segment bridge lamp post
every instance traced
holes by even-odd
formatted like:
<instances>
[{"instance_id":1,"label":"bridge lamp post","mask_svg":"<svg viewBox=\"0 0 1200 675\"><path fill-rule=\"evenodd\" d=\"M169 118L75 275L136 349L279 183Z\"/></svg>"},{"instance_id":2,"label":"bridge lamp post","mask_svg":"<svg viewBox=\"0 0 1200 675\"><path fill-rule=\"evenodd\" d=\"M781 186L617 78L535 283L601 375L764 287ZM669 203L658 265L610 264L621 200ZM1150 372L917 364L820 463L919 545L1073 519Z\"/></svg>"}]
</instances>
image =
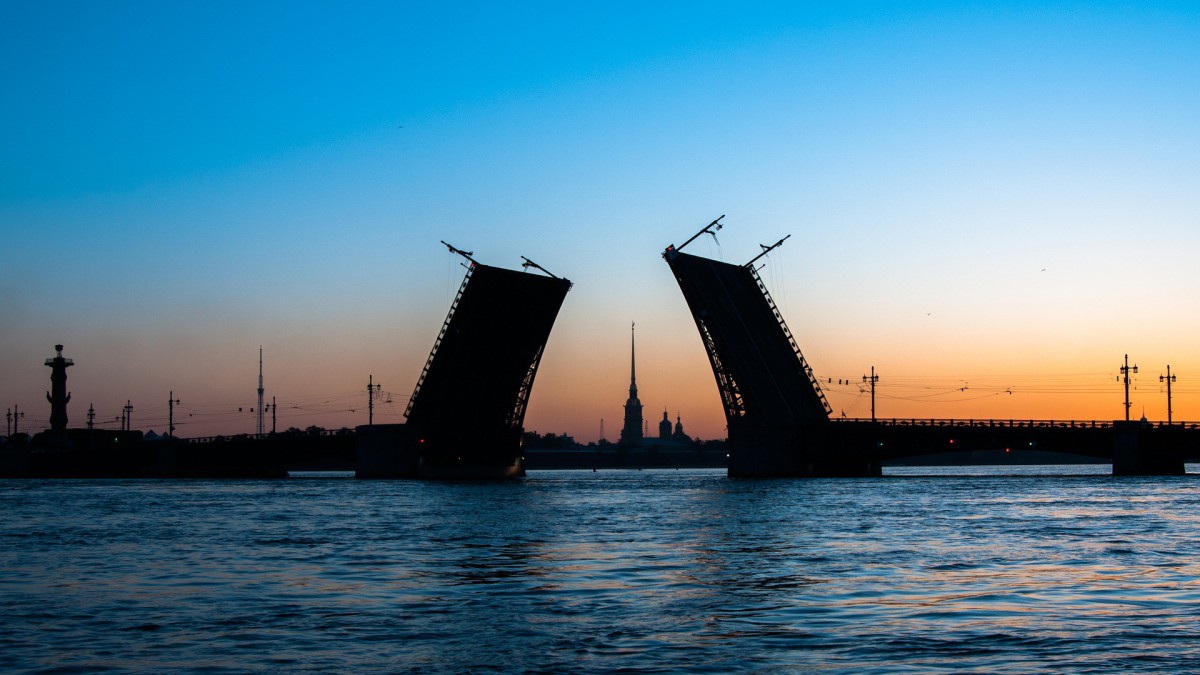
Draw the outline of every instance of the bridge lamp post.
<instances>
[{"instance_id":1,"label":"bridge lamp post","mask_svg":"<svg viewBox=\"0 0 1200 675\"><path fill-rule=\"evenodd\" d=\"M379 397L381 390L381 384L373 384L373 375L369 375L369 380L367 388L368 398L368 426L373 426L373 416L374 400Z\"/></svg>"},{"instance_id":2,"label":"bridge lamp post","mask_svg":"<svg viewBox=\"0 0 1200 675\"><path fill-rule=\"evenodd\" d=\"M875 385L879 378L879 377L875 372L874 366L871 366L871 376L863 375L863 382L865 383L870 382L871 404L871 418L872 422L876 422L875 393Z\"/></svg>"},{"instance_id":3,"label":"bridge lamp post","mask_svg":"<svg viewBox=\"0 0 1200 675\"><path fill-rule=\"evenodd\" d=\"M1128 355L1126 354L1124 358L1124 365L1120 368L1123 378L1125 394L1125 399L1124 403L1125 409L1125 421L1130 421L1130 409L1131 405L1129 395L1130 382L1129 373L1138 373L1138 367L1135 363L1131 368L1128 363Z\"/></svg>"},{"instance_id":4,"label":"bridge lamp post","mask_svg":"<svg viewBox=\"0 0 1200 675\"><path fill-rule=\"evenodd\" d=\"M1176 381L1176 376L1171 373L1169 364L1167 366L1167 373L1164 377L1162 374L1159 378L1160 382L1165 382L1167 387L1168 411L1168 424L1172 424L1172 393L1171 386L1172 382Z\"/></svg>"},{"instance_id":5,"label":"bridge lamp post","mask_svg":"<svg viewBox=\"0 0 1200 675\"><path fill-rule=\"evenodd\" d=\"M175 398L172 391L170 391L168 400L169 412L168 436L174 437L175 426L173 419L173 410L176 405L180 405L181 401Z\"/></svg>"}]
</instances>

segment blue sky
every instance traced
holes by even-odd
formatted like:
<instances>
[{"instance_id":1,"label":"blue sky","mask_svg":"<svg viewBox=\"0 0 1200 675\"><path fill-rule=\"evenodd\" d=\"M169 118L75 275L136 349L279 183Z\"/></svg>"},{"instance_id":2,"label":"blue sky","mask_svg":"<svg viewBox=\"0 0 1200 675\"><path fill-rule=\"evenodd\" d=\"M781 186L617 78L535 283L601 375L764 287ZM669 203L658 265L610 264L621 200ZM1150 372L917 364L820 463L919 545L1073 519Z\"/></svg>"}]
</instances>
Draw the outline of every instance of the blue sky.
<instances>
[{"instance_id":1,"label":"blue sky","mask_svg":"<svg viewBox=\"0 0 1200 675\"><path fill-rule=\"evenodd\" d=\"M836 379L879 366L891 415L1116 418L1122 393L1108 384L1125 351L1147 366L1138 404L1152 416L1166 409L1155 376L1169 362L1179 374L1177 416L1200 404L1185 374L1200 371L1194 303L1200 245L1200 9L1185 3L520 4L286 3L5 3L0 4L0 232L3 242L0 408L18 404L42 420L50 346L62 341L73 358L71 423L81 423L88 401L113 416L129 398L149 425L162 426L168 389L191 406L187 435L254 429L250 418L259 344L267 353L267 392L294 403L287 426L360 424L368 373L394 393L388 421L397 421L462 273L438 239L472 250L482 262L515 267L523 254L575 282L543 361L526 426L595 438L601 417L613 438L625 394L628 322L639 322L639 385L648 411L668 408L704 437L718 437L724 424L699 340L659 252L724 212L729 225L717 242L698 242L694 251L741 262L784 234L794 235L763 272L816 372ZM836 409L864 415L862 392L850 387L830 394ZM978 381L982 399L950 394L958 381Z\"/></svg>"}]
</instances>

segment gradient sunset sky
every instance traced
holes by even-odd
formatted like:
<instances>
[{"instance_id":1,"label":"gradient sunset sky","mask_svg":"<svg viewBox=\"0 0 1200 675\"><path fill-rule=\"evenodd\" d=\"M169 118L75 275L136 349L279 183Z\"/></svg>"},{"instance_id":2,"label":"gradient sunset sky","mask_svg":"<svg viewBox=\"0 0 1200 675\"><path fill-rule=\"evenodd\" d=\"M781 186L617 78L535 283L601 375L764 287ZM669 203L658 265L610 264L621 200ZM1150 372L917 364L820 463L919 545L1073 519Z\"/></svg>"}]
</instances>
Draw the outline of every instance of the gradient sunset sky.
<instances>
[{"instance_id":1,"label":"gradient sunset sky","mask_svg":"<svg viewBox=\"0 0 1200 675\"><path fill-rule=\"evenodd\" d=\"M772 3L2 2L0 7L0 408L26 410L22 431L48 425L49 358L57 342L77 364L69 370L70 426L83 426L89 403L108 427L131 400L135 428L165 431L169 390L182 402L176 413L178 436L253 432L259 345L265 352L266 397L279 401L279 428L365 424L368 375L391 397L376 409L376 422L398 422L464 271L438 240L471 250L482 263L516 268L522 254L575 283L552 334L529 405L525 428L592 439L618 436L628 383L630 321L638 322L638 386L652 429L666 407L694 436L724 437L724 423L713 378L684 301L660 253L723 213L727 227L688 251L745 263L765 244L791 234L761 273L839 414L870 416L861 376L877 367L879 416L1110 419L1124 415L1118 369L1125 352L1137 366L1132 413L1164 420L1168 401L1158 375L1175 372L1175 419L1200 420L1200 7L1194 3Z\"/></svg>"}]
</instances>

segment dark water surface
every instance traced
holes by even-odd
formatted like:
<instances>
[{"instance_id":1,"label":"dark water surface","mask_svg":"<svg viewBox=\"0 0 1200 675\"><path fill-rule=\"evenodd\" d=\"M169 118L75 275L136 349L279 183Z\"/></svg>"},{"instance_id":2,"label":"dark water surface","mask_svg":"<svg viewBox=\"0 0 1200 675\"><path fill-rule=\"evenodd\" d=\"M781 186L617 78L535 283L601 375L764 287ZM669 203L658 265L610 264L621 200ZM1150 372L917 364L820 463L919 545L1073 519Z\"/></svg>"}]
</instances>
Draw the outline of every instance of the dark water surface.
<instances>
[{"instance_id":1,"label":"dark water surface","mask_svg":"<svg viewBox=\"0 0 1200 675\"><path fill-rule=\"evenodd\" d=\"M896 476L879 479L730 480L720 471L537 472L521 482L480 484L297 478L281 481L0 481L0 671L258 671L429 672L533 671L1002 672L1198 672L1200 666L1200 478L1114 478L1110 476Z\"/></svg>"}]
</instances>

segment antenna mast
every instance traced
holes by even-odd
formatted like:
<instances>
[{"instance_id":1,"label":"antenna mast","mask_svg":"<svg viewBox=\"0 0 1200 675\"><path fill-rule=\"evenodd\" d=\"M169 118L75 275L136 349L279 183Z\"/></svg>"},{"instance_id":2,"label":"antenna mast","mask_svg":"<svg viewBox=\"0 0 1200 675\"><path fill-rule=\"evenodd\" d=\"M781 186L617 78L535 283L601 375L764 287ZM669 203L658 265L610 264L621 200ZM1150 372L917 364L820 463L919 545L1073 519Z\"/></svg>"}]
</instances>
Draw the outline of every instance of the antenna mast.
<instances>
[{"instance_id":1,"label":"antenna mast","mask_svg":"<svg viewBox=\"0 0 1200 675\"><path fill-rule=\"evenodd\" d=\"M258 385L257 392L257 418L256 435L260 437L264 434L264 394L262 348L260 344Z\"/></svg>"}]
</instances>

